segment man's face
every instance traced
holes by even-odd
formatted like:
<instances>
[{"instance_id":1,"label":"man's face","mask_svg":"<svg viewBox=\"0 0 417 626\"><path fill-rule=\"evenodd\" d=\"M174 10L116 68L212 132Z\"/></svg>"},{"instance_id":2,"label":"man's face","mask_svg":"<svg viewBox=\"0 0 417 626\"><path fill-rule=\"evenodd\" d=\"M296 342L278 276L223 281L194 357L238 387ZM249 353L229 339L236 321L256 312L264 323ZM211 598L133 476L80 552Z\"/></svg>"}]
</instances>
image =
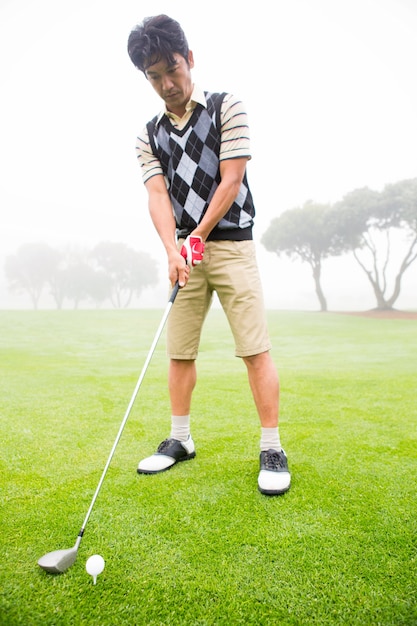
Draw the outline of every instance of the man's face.
<instances>
[{"instance_id":1,"label":"man's face","mask_svg":"<svg viewBox=\"0 0 417 626\"><path fill-rule=\"evenodd\" d=\"M188 58L188 64L184 57L177 53L174 54L175 64L169 65L164 59L150 66L146 69L145 74L151 85L166 104L167 109L172 112L181 117L184 115L186 105L190 99L193 89L193 85L191 75L191 70L194 65L192 52L190 50Z\"/></svg>"}]
</instances>

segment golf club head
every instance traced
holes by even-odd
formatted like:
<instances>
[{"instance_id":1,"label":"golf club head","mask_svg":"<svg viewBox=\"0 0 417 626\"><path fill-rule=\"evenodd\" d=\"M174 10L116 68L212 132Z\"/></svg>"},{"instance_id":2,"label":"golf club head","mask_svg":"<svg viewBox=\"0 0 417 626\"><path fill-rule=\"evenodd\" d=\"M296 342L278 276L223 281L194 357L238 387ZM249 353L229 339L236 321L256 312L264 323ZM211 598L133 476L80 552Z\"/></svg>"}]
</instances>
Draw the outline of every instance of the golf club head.
<instances>
[{"instance_id":1,"label":"golf club head","mask_svg":"<svg viewBox=\"0 0 417 626\"><path fill-rule=\"evenodd\" d=\"M78 547L72 547L74 548L58 550L48 553L41 557L38 561L38 565L43 569L49 573L58 574L65 572L76 560Z\"/></svg>"}]
</instances>

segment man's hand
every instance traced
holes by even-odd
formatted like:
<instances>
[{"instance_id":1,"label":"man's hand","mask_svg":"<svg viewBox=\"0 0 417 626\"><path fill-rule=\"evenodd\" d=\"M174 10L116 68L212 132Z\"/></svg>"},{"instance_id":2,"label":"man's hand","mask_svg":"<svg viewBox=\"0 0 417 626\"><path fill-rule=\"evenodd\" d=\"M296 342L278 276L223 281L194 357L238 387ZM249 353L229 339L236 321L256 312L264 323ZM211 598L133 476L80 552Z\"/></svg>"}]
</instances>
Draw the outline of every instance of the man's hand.
<instances>
[{"instance_id":1,"label":"man's hand","mask_svg":"<svg viewBox=\"0 0 417 626\"><path fill-rule=\"evenodd\" d=\"M204 250L205 244L200 236L189 235L185 240L181 248L181 253L190 269L193 268L200 263L203 259Z\"/></svg>"}]
</instances>

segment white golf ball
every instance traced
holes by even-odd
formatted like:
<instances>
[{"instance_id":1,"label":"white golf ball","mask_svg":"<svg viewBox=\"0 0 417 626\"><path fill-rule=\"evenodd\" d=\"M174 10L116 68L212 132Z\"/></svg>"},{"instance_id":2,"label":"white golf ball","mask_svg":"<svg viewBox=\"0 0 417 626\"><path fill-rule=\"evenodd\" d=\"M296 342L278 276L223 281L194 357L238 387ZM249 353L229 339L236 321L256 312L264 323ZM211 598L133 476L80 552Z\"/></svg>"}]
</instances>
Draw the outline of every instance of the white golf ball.
<instances>
[{"instance_id":1,"label":"white golf ball","mask_svg":"<svg viewBox=\"0 0 417 626\"><path fill-rule=\"evenodd\" d=\"M93 555L89 557L86 563L86 569L87 573L94 577L94 585L96 582L97 576L103 572L105 564L104 558L100 555Z\"/></svg>"}]
</instances>

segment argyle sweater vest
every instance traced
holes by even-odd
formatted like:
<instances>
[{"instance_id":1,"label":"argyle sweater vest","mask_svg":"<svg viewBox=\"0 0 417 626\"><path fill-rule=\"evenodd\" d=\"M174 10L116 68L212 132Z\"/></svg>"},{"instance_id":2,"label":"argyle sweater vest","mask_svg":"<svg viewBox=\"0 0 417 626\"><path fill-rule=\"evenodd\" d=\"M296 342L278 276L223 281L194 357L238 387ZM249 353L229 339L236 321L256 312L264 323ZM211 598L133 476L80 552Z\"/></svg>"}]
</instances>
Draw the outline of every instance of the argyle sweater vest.
<instances>
[{"instance_id":1,"label":"argyle sweater vest","mask_svg":"<svg viewBox=\"0 0 417 626\"><path fill-rule=\"evenodd\" d=\"M150 143L153 153L159 160L166 178L176 220L178 237L185 237L193 231L204 215L220 181L220 162L219 158L221 137L220 124L220 112L224 94L205 92L207 109L198 103L186 127L179 131L170 122L165 114L157 125L157 116L147 124ZM245 173L237 198L225 215L209 235L208 240L243 240L252 239L252 228L255 209Z\"/></svg>"}]
</instances>

